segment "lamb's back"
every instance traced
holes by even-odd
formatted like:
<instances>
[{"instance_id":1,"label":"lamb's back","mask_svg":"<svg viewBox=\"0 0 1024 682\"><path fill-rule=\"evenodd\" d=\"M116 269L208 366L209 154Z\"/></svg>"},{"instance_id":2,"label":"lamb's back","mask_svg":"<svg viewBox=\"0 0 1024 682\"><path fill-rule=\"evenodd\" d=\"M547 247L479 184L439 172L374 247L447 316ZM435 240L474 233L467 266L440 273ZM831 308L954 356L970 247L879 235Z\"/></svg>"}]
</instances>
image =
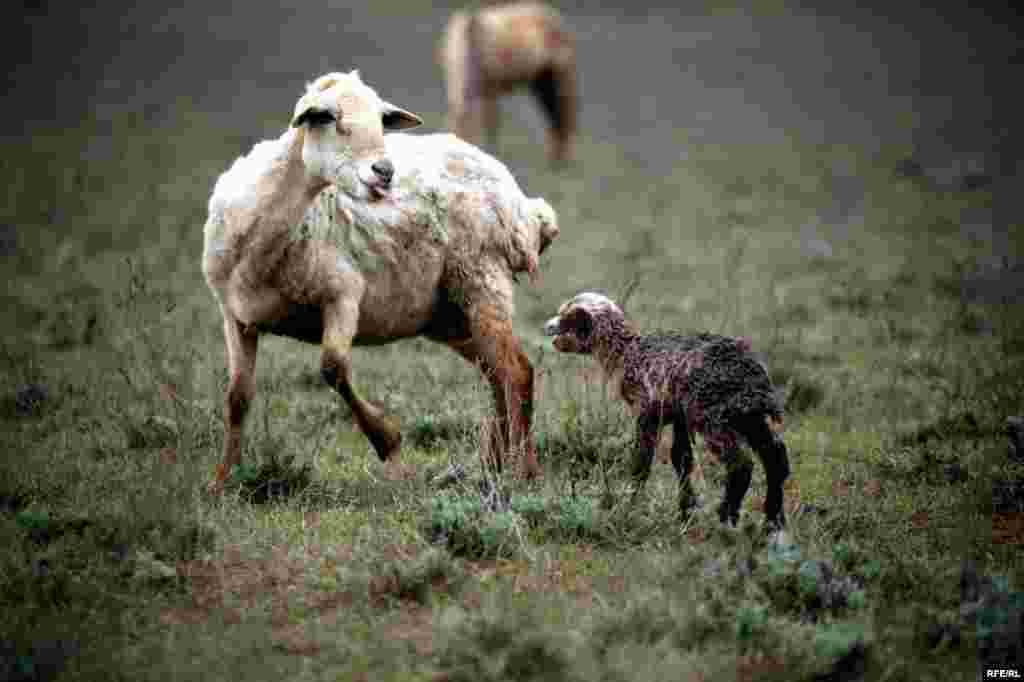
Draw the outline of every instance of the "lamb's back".
<instances>
[{"instance_id":1,"label":"lamb's back","mask_svg":"<svg viewBox=\"0 0 1024 682\"><path fill-rule=\"evenodd\" d=\"M711 426L739 415L752 413L781 415L781 406L765 367L759 359L751 353L749 343L744 339L708 333L686 334L659 331L640 336L625 350L625 380L650 390L667 385L669 389L665 398L679 404L690 414Z\"/></svg>"}]
</instances>

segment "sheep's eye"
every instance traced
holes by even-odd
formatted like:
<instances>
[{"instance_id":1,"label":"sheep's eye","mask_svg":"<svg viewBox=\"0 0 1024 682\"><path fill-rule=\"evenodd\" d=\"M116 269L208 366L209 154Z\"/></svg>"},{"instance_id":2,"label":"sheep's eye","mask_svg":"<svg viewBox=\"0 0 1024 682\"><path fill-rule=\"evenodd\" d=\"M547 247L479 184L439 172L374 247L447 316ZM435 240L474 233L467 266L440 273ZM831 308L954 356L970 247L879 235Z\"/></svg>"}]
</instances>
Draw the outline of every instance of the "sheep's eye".
<instances>
[{"instance_id":1,"label":"sheep's eye","mask_svg":"<svg viewBox=\"0 0 1024 682\"><path fill-rule=\"evenodd\" d=\"M309 109L301 115L298 123L306 122L312 127L324 126L334 122L337 120L333 113L325 109Z\"/></svg>"}]
</instances>

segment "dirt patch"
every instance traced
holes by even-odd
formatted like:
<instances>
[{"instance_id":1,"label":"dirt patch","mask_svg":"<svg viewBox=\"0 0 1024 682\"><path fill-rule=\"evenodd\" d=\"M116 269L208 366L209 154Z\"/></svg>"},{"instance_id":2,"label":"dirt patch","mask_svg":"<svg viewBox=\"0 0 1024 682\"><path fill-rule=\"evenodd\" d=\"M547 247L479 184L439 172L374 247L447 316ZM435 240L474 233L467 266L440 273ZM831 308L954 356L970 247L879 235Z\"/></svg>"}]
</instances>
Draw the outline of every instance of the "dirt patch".
<instances>
[{"instance_id":1,"label":"dirt patch","mask_svg":"<svg viewBox=\"0 0 1024 682\"><path fill-rule=\"evenodd\" d=\"M286 546L271 547L266 558L246 558L239 546L227 546L219 558L178 562L177 569L178 576L187 583L191 596L191 605L166 609L159 619L166 625L195 625L219 618L229 625L241 623L244 611L260 607L269 597L273 638L280 649L296 655L315 655L319 650L318 642L309 637L307 622L291 622L289 607L300 594L302 604L312 617L333 621L340 610L351 608L362 598L374 606L383 607L390 603L389 595L398 595L399 585L395 575L372 576L364 595L351 590L309 589L305 577L311 569L326 578L334 577L338 563L353 559L353 548L348 545L336 545L332 554L317 544L310 544L302 557L291 556ZM387 631L402 638L409 637L419 652L425 645L424 624L429 621L430 609L401 599L398 621L385 627ZM384 548L382 554L386 561L407 561L416 558L419 549L412 545L392 545ZM443 578L432 581L432 590L446 590L449 586Z\"/></svg>"},{"instance_id":2,"label":"dirt patch","mask_svg":"<svg viewBox=\"0 0 1024 682\"><path fill-rule=\"evenodd\" d=\"M737 678L738 682L750 682L756 679L761 679L762 675L777 675L784 672L786 668L781 659L769 656L761 655L747 656L740 656L737 662Z\"/></svg>"},{"instance_id":3,"label":"dirt patch","mask_svg":"<svg viewBox=\"0 0 1024 682\"><path fill-rule=\"evenodd\" d=\"M1020 545L1024 544L1024 513L1017 512L1015 513L994 513L992 516L992 542L995 544L1003 544Z\"/></svg>"},{"instance_id":4,"label":"dirt patch","mask_svg":"<svg viewBox=\"0 0 1024 682\"><path fill-rule=\"evenodd\" d=\"M866 497L877 497L881 495L883 490L881 481L878 479L870 479L863 484L862 491Z\"/></svg>"},{"instance_id":5,"label":"dirt patch","mask_svg":"<svg viewBox=\"0 0 1024 682\"><path fill-rule=\"evenodd\" d=\"M310 634L309 619L333 623L343 611L361 602L391 613L382 617L382 634L390 639L408 641L418 655L430 655L433 650L433 609L404 594L398 575L385 572L371 577L364 590L309 588L307 578L311 570L320 574L327 585L340 563L353 560L353 549L349 544L325 548L312 541L299 554L284 546L273 546L264 558L247 558L240 546L227 546L218 558L178 562L177 572L191 594L191 604L164 610L159 620L166 625L198 625L212 620L231 625L240 624L247 609L263 608L269 598L272 636L276 646L289 654L311 656L318 654L321 646ZM482 601L479 584L499 578L510 579L514 593L570 594L581 608L593 604L594 580L581 572L580 563L592 557L592 548L582 547L577 557L571 560L547 559L539 567L522 560L496 559L465 562L466 573L477 579L460 594L460 603L468 610L480 609ZM383 561L401 564L416 559L422 548L411 544L392 544L381 549ZM430 591L445 594L452 589L447 578L441 574L431 579ZM610 576L607 589L614 594L626 590L623 576ZM313 512L303 521L308 533L314 533L320 518ZM291 613L298 597L304 614L298 623Z\"/></svg>"},{"instance_id":6,"label":"dirt patch","mask_svg":"<svg viewBox=\"0 0 1024 682\"><path fill-rule=\"evenodd\" d=\"M593 603L594 583L592 577L580 574L579 559L569 560L549 559L544 561L537 573L527 562L513 560L497 559L467 562L467 571L482 582L501 577L511 579L513 593L564 593L572 595L579 607L588 607ZM625 590L625 579L621 576L608 576L608 591L615 593L620 593Z\"/></svg>"},{"instance_id":7,"label":"dirt patch","mask_svg":"<svg viewBox=\"0 0 1024 682\"><path fill-rule=\"evenodd\" d=\"M842 479L838 479L832 482L832 495L837 498L849 495L851 486L849 482Z\"/></svg>"},{"instance_id":8,"label":"dirt patch","mask_svg":"<svg viewBox=\"0 0 1024 682\"><path fill-rule=\"evenodd\" d=\"M430 656L433 652L433 616L431 608L409 601L401 601L396 617L391 622L384 626L384 634L389 639L409 642L419 656Z\"/></svg>"}]
</instances>

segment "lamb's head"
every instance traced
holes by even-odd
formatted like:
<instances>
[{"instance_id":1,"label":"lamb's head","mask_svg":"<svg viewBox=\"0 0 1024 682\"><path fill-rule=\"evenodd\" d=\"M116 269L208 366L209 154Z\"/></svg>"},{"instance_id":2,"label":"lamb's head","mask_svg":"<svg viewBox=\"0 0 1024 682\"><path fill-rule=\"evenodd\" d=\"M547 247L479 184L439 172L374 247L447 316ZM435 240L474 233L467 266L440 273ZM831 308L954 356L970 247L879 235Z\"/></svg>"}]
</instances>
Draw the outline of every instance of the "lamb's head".
<instances>
[{"instance_id":1,"label":"lamb's head","mask_svg":"<svg viewBox=\"0 0 1024 682\"><path fill-rule=\"evenodd\" d=\"M394 168L386 153L384 132L414 127L423 123L418 116L385 101L371 88L362 82L356 70L347 74L332 73L322 76L308 86L307 91L296 104L291 124L303 134L302 159L310 178L316 182L336 185L344 192L359 200L379 199L388 193Z\"/></svg>"},{"instance_id":2,"label":"lamb's head","mask_svg":"<svg viewBox=\"0 0 1024 682\"><path fill-rule=\"evenodd\" d=\"M610 322L624 323L624 313L613 301L601 294L583 291L561 305L556 316L547 321L543 329L545 336L554 336L553 344L556 350L568 353L590 354L594 351L595 329L605 326Z\"/></svg>"}]
</instances>

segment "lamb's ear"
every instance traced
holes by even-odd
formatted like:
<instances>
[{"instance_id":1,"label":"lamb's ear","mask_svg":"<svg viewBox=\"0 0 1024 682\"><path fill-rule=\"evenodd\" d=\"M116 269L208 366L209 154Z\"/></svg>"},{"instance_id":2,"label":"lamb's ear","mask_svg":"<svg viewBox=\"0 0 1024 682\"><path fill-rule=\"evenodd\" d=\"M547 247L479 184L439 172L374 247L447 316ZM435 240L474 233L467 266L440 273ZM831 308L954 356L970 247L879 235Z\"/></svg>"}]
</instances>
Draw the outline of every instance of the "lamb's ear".
<instances>
[{"instance_id":1,"label":"lamb's ear","mask_svg":"<svg viewBox=\"0 0 1024 682\"><path fill-rule=\"evenodd\" d=\"M418 116L410 112L400 108L385 101L382 101L382 122L384 130L390 131L401 130L416 127L422 124L422 119Z\"/></svg>"}]
</instances>

